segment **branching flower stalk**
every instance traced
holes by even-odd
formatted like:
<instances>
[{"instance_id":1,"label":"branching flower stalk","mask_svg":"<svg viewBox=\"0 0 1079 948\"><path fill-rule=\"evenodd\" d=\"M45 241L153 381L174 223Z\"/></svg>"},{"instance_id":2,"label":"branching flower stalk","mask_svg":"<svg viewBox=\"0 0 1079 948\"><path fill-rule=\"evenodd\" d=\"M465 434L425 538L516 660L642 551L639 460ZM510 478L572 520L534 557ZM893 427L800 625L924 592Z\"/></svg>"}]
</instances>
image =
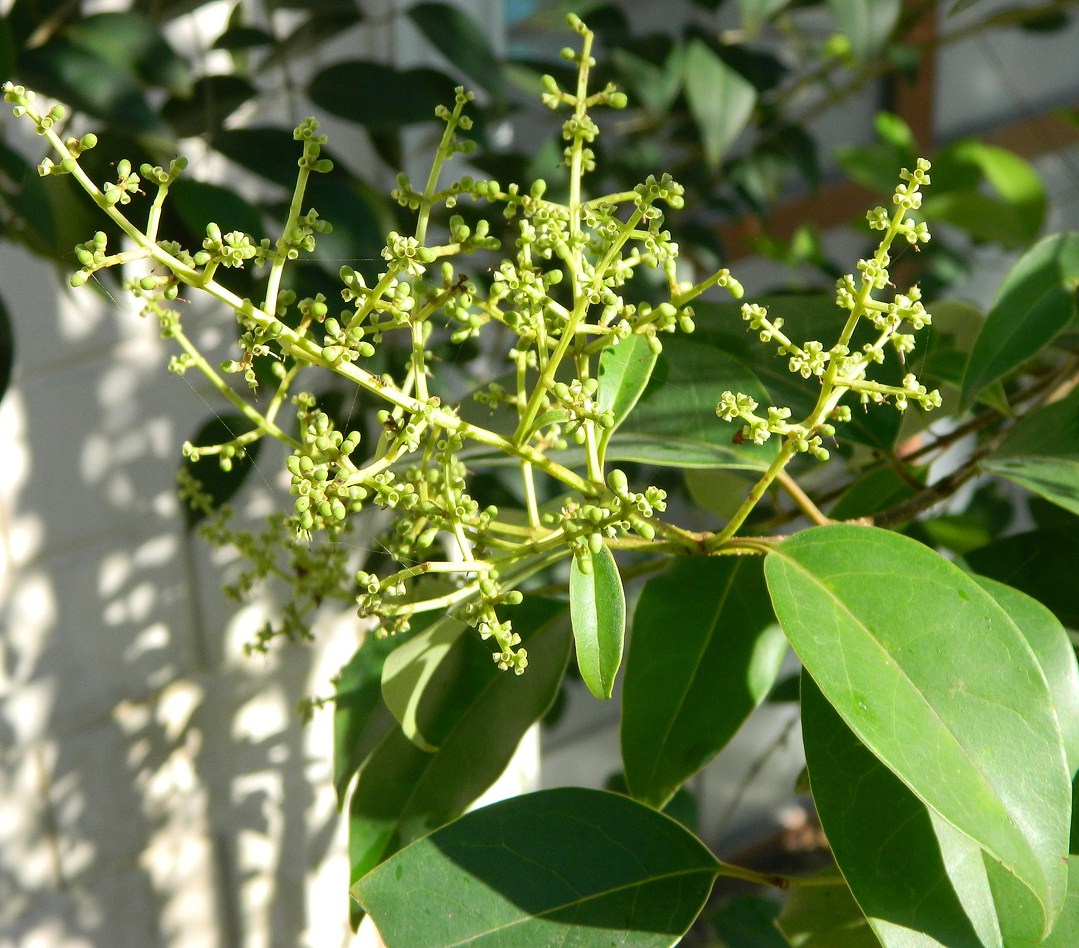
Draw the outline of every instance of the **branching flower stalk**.
<instances>
[{"instance_id":1,"label":"branching flower stalk","mask_svg":"<svg viewBox=\"0 0 1079 948\"><path fill-rule=\"evenodd\" d=\"M824 442L851 413L840 401L852 391L865 403L940 404L911 374L895 387L866 377L891 348L902 358L914 348L913 333L930 322L915 287L885 303L875 296L888 285L889 247L898 236L915 245L928 239L926 227L907 215L918 208L930 165L922 160L895 192L896 212L870 211L869 224L883 233L878 251L838 284L837 303L849 314L835 345L793 342L761 306L747 304L742 317L764 342L776 342L791 371L821 384L815 407L801 422L780 406L761 414L753 397L727 391L716 409L721 418L744 422L739 438L757 443L783 437L776 459L723 531L702 537L661 521L666 493L653 485L634 491L624 471L606 463L612 433L624 417L607 408L600 367L606 353L635 336L658 354L665 334L694 331L693 300L718 286L741 298L743 289L725 268L693 283L678 278L678 246L664 227L664 208L680 209L684 189L668 175L652 176L632 190L588 197L585 184L595 167L596 109L625 107L627 97L612 85L589 92L593 35L579 18L568 17L582 48L562 52L578 69L572 92L545 76L543 103L571 114L562 126L569 185L567 204L547 198L542 179L525 188L467 176L441 187L446 163L474 149L466 107L473 97L459 87L453 107L437 110L445 128L422 192L402 173L391 196L416 215L412 234L389 233L373 287L350 266L341 270L343 310L321 297L300 299L284 285L288 264L311 252L332 226L304 204L308 179L331 169L317 121L308 118L293 133L302 148L297 181L281 235L274 241L208 224L201 246L190 250L158 236L162 206L187 163L178 158L166 168L117 162L115 179L98 186L80 166L80 157L97 144L96 136L62 137L56 129L65 113L59 105L39 114L25 88L4 84L5 99L49 141L58 158L41 162L41 175L71 175L134 246L111 254L102 231L75 249L80 266L70 282L78 287L100 270L140 263L151 269L126 283L179 349L168 368L179 375L195 368L240 412L249 426L224 444L184 445L189 459L215 455L226 470L262 437L287 445L292 511L272 526L264 543L210 521L213 541L236 543L255 566L237 586L241 594L258 575L285 574L266 550L286 532L303 542L320 533L338 540L360 512L373 506L389 513L392 523L378 543L398 564L387 576L360 570L350 580L360 615L376 617L384 633L406 630L413 614L447 610L489 640L498 667L522 673L528 657L509 621L522 584L571 554L585 575L603 546L657 552L742 553L751 548L734 536L774 479L793 486L783 469L801 451L826 460ZM506 354L512 384L490 383L475 399L514 418L509 435L464 419L459 408L446 404L432 349L437 341L460 343L480 335L492 323L509 331L513 341ZM172 305L183 285L201 290L232 311L240 327L239 356L214 367L182 328L181 314ZM340 376L381 403L377 443L363 446L359 431L340 431L304 384L327 374ZM473 498L466 448L494 450L519 468L525 516L511 516ZM465 199L499 211L515 235L486 285L462 275L461 257L502 250L488 219L468 223L452 210ZM315 572L340 596L342 559L300 555L292 570L312 601L320 601ZM399 379L364 366L395 335L407 339L408 365ZM225 281L229 269L266 268L261 303L239 297ZM228 379L238 375L251 391L259 385L259 362L270 364L275 388L263 409ZM665 285L665 300L652 305L632 284L645 270L657 271ZM125 211L144 186L154 189L145 224L139 227ZM583 473L558 460L571 441L584 451ZM186 479L181 492L208 514L206 495ZM874 337L856 350L851 340L861 325L872 326ZM435 212L442 207L453 214L435 239ZM290 600L285 619L302 628L301 609ZM285 405L295 408L295 422L280 420ZM557 510L543 501L563 497Z\"/></svg>"}]
</instances>

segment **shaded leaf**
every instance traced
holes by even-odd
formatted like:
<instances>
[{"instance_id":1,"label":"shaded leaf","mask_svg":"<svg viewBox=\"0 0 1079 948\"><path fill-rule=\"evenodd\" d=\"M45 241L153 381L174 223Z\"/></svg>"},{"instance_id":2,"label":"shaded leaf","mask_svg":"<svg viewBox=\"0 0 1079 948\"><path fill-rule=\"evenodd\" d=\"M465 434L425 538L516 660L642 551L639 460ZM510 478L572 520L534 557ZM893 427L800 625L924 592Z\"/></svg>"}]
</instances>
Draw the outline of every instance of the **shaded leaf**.
<instances>
[{"instance_id":1,"label":"shaded leaf","mask_svg":"<svg viewBox=\"0 0 1079 948\"><path fill-rule=\"evenodd\" d=\"M430 68L403 70L370 61L350 60L332 65L318 73L308 85L307 92L312 101L322 109L362 126L371 132L386 132L421 122L436 121L435 111L438 106L452 107L455 99L455 83L449 76Z\"/></svg>"},{"instance_id":2,"label":"shaded leaf","mask_svg":"<svg viewBox=\"0 0 1079 948\"><path fill-rule=\"evenodd\" d=\"M263 225L259 211L230 189L212 183L182 178L173 183L169 189L170 209L175 212L193 236L205 237L207 223L216 222L223 232L240 231L252 237L256 244L263 235Z\"/></svg>"},{"instance_id":3,"label":"shaded leaf","mask_svg":"<svg viewBox=\"0 0 1079 948\"><path fill-rule=\"evenodd\" d=\"M202 455L199 460L185 459L183 463L185 468L201 484L202 490L209 494L212 508L216 510L229 501L240 490L254 466L263 443L259 440L247 446L242 454L232 459L231 470L223 470L217 454ZM237 413L219 413L204 423L189 441L197 447L209 447L229 442L250 429L252 423ZM188 530L192 529L205 518L205 514L185 504L184 515Z\"/></svg>"},{"instance_id":4,"label":"shaded leaf","mask_svg":"<svg viewBox=\"0 0 1079 948\"><path fill-rule=\"evenodd\" d=\"M445 3L423 2L410 8L407 14L429 42L455 66L494 97L501 97L503 90L503 78L500 64L489 43L487 29L462 9Z\"/></svg>"},{"instance_id":5,"label":"shaded leaf","mask_svg":"<svg viewBox=\"0 0 1079 948\"><path fill-rule=\"evenodd\" d=\"M0 401L2 401L10 383L14 361L15 343L9 313L1 295L0 297Z\"/></svg>"},{"instance_id":6,"label":"shaded leaf","mask_svg":"<svg viewBox=\"0 0 1079 948\"><path fill-rule=\"evenodd\" d=\"M236 110L256 97L258 91L248 82L239 76L223 74L204 76L198 79L188 94L171 98L161 107L161 115L172 127L178 137L212 136Z\"/></svg>"},{"instance_id":7,"label":"shaded leaf","mask_svg":"<svg viewBox=\"0 0 1079 948\"><path fill-rule=\"evenodd\" d=\"M965 560L972 570L1020 590L1033 597L1051 610L1064 625L1070 628L1079 628L1079 601L1074 594L1075 564L1079 562L1079 538L1074 529L1043 528L1003 537L965 555Z\"/></svg>"},{"instance_id":8,"label":"shaded leaf","mask_svg":"<svg viewBox=\"0 0 1079 948\"><path fill-rule=\"evenodd\" d=\"M962 404L968 406L980 391L1017 368L1051 341L1056 334L1067 325L1074 315L1076 288L1079 284L1079 233L1062 233L1045 238L1023 255L1006 276L972 350L963 383Z\"/></svg>"},{"instance_id":9,"label":"shaded leaf","mask_svg":"<svg viewBox=\"0 0 1079 948\"><path fill-rule=\"evenodd\" d=\"M777 926L787 939L789 944L803 948L878 948L878 942L841 876L829 869L813 879L813 886L797 886L788 896L776 921ZM834 878L834 884L827 884Z\"/></svg>"},{"instance_id":10,"label":"shaded leaf","mask_svg":"<svg viewBox=\"0 0 1079 948\"><path fill-rule=\"evenodd\" d=\"M706 161L712 169L717 168L724 155L745 127L757 101L757 92L752 83L724 61L719 55L700 39L693 39L687 44L684 63L684 88L690 111L697 125Z\"/></svg>"},{"instance_id":11,"label":"shaded leaf","mask_svg":"<svg viewBox=\"0 0 1079 948\"><path fill-rule=\"evenodd\" d=\"M627 783L634 797L661 808L681 784L723 748L773 685L788 646L768 601L760 557L722 557L718 558L685 558L646 584L635 609L622 700L621 748Z\"/></svg>"},{"instance_id":12,"label":"shaded leaf","mask_svg":"<svg viewBox=\"0 0 1079 948\"><path fill-rule=\"evenodd\" d=\"M642 947L671 945L683 935L704 905L716 873L716 860L697 838L669 818L618 794L577 787L542 791L500 802L469 814L407 848L365 877L352 889L355 896L373 918L388 946L445 946L479 942L517 948L558 944L631 944Z\"/></svg>"},{"instance_id":13,"label":"shaded leaf","mask_svg":"<svg viewBox=\"0 0 1079 948\"><path fill-rule=\"evenodd\" d=\"M398 849L459 815L504 771L525 732L544 714L554 700L568 661L571 637L565 623L557 620L529 629L521 616L516 626L529 653L528 672L520 677L499 670L490 658L490 647L473 634L461 638L488 663L486 685L474 688L472 702L456 709L458 714L445 734L436 753L425 752L410 741L399 727L391 727L362 767L350 804L349 835L351 882L356 881Z\"/></svg>"},{"instance_id":14,"label":"shaded leaf","mask_svg":"<svg viewBox=\"0 0 1079 948\"><path fill-rule=\"evenodd\" d=\"M622 659L626 618L625 596L616 562L610 550L604 545L591 558L592 570L587 573L581 571L576 555L571 564L569 584L570 610L578 664L583 681L596 698L609 699L612 695L616 675Z\"/></svg>"},{"instance_id":15,"label":"shaded leaf","mask_svg":"<svg viewBox=\"0 0 1079 948\"><path fill-rule=\"evenodd\" d=\"M381 684L382 670L386 657L401 644L393 637L379 638L369 633L340 674L335 685L333 767L335 788L339 809L344 806L348 784L369 755L394 725L394 719L382 701Z\"/></svg>"},{"instance_id":16,"label":"shaded leaf","mask_svg":"<svg viewBox=\"0 0 1079 948\"><path fill-rule=\"evenodd\" d=\"M676 336L667 340L639 401L610 441L607 452L609 459L639 460L654 464L684 467L727 467L764 471L775 457L778 447L770 443L762 446L732 442L741 426L726 423L717 417L715 407L725 390L745 392L765 404L771 403L768 394L743 363L695 334L689 337Z\"/></svg>"},{"instance_id":17,"label":"shaded leaf","mask_svg":"<svg viewBox=\"0 0 1079 948\"><path fill-rule=\"evenodd\" d=\"M1070 786L1059 727L1044 677L1032 651L1008 614L966 574L931 550L910 539L880 530L839 525L810 529L770 550L765 571L777 616L808 672L859 740L887 765L924 803L1006 865L1040 902L1046 932L1063 904L1066 875L1060 856L1067 851Z\"/></svg>"},{"instance_id":18,"label":"shaded leaf","mask_svg":"<svg viewBox=\"0 0 1079 948\"><path fill-rule=\"evenodd\" d=\"M1074 391L1064 399L1045 407L1023 418L1010 430L997 448L979 464L983 471L1003 477L1074 513L1079 515L1079 391Z\"/></svg>"},{"instance_id":19,"label":"shaded leaf","mask_svg":"<svg viewBox=\"0 0 1079 948\"><path fill-rule=\"evenodd\" d=\"M75 45L126 71L144 83L163 87L178 93L190 88L191 72L188 63L176 53L154 23L141 14L132 12L107 12L77 19L65 27L63 35Z\"/></svg>"}]
</instances>

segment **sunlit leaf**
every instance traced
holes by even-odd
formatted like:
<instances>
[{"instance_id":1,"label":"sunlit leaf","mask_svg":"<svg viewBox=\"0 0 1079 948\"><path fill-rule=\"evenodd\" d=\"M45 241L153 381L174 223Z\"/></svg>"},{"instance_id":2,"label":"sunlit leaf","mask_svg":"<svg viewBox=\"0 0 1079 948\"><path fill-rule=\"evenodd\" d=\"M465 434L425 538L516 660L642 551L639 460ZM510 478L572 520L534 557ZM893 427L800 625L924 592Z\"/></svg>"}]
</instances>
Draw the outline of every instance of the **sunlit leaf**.
<instances>
[{"instance_id":1,"label":"sunlit leaf","mask_svg":"<svg viewBox=\"0 0 1079 948\"><path fill-rule=\"evenodd\" d=\"M856 736L923 802L1009 868L1039 902L1043 929L1047 932L1063 903L1067 875L1061 859L1068 846L1071 781L1065 765L1062 739L1046 681L1032 650L1010 616L966 574L926 547L906 537L875 529L839 525L810 529L770 550L765 571L777 617L808 672Z\"/></svg>"}]
</instances>

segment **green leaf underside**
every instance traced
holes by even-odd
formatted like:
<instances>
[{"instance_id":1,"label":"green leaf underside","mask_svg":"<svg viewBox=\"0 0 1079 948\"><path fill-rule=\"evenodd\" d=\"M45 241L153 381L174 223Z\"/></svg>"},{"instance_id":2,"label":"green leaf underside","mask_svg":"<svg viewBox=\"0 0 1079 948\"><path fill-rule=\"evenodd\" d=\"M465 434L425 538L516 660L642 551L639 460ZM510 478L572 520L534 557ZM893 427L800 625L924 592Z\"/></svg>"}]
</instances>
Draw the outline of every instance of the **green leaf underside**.
<instances>
[{"instance_id":1,"label":"green leaf underside","mask_svg":"<svg viewBox=\"0 0 1079 948\"><path fill-rule=\"evenodd\" d=\"M903 946L1002 945L1001 925L1012 931L1025 919L998 918L981 848L938 817L860 742L820 692L809 675L802 676L802 727L813 798L834 856L863 912L885 948ZM1042 919L1040 906L1033 904L1033 924L1040 926Z\"/></svg>"},{"instance_id":2,"label":"green leaf underside","mask_svg":"<svg viewBox=\"0 0 1079 948\"><path fill-rule=\"evenodd\" d=\"M1073 391L1069 396L1021 419L1009 432L997 449L981 463L982 470L1005 478L1074 513L1079 514L1079 391Z\"/></svg>"},{"instance_id":3,"label":"green leaf underside","mask_svg":"<svg viewBox=\"0 0 1079 948\"><path fill-rule=\"evenodd\" d=\"M622 659L626 616L625 596L615 560L609 549L605 545L592 557L592 572L587 574L580 570L576 558L572 561L569 584L570 608L578 665L584 682L597 699L609 699L612 695L616 675Z\"/></svg>"},{"instance_id":4,"label":"green leaf underside","mask_svg":"<svg viewBox=\"0 0 1079 948\"><path fill-rule=\"evenodd\" d=\"M552 705L568 661L571 639L568 625L559 615L536 628L528 628L525 613L517 613L514 624L528 650L529 664L526 675L518 676L499 670L490 659L490 647L476 636L461 636L485 657L489 668L488 687L474 689L475 699L466 707L456 709L456 719L434 754L421 750L397 727L392 727L365 763L352 796L349 820L349 848L353 882L402 846L455 818L498 778L508 764L523 734ZM529 599L516 608L526 610Z\"/></svg>"},{"instance_id":5,"label":"green leaf underside","mask_svg":"<svg viewBox=\"0 0 1079 948\"><path fill-rule=\"evenodd\" d=\"M658 946L675 945L698 914L711 889L718 863L698 839L670 818L620 795L595 790L567 788L530 793L477 810L405 849L354 885L353 894L372 916L388 946L501 945L514 948L560 944Z\"/></svg>"},{"instance_id":6,"label":"green leaf underside","mask_svg":"<svg viewBox=\"0 0 1079 948\"><path fill-rule=\"evenodd\" d=\"M723 557L719 558L685 558L646 584L635 609L622 700L621 748L627 783L634 797L661 808L683 782L722 749L772 687L788 646L770 607L760 557Z\"/></svg>"},{"instance_id":7,"label":"green leaf underside","mask_svg":"<svg viewBox=\"0 0 1079 948\"><path fill-rule=\"evenodd\" d=\"M908 538L877 529L838 525L811 529L772 549L766 560L766 575L776 615L809 674L857 737L928 806L1010 868L1041 904L1046 932L1061 907L1065 893L1070 785L1059 726L1053 713L1047 683L1031 649L1008 614L966 574L929 549Z\"/></svg>"},{"instance_id":8,"label":"green leaf underside","mask_svg":"<svg viewBox=\"0 0 1079 948\"><path fill-rule=\"evenodd\" d=\"M962 405L969 405L984 388L1011 372L1047 345L1075 314L1075 290L1079 277L1079 233L1062 233L1045 238L1024 254L1007 275L971 352L963 384Z\"/></svg>"}]
</instances>

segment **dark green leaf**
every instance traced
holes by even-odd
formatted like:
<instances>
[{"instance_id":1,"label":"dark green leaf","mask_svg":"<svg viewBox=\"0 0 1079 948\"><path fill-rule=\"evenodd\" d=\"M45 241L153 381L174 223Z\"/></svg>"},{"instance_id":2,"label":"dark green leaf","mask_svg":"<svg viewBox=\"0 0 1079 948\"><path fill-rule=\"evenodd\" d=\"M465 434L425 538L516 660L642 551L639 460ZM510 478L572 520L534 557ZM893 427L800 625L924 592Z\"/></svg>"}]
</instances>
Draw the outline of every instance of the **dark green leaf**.
<instances>
[{"instance_id":1,"label":"dark green leaf","mask_svg":"<svg viewBox=\"0 0 1079 948\"><path fill-rule=\"evenodd\" d=\"M474 812L409 847L361 880L352 892L373 918L387 945L432 948L469 943L520 948L558 944L668 946L679 940L702 908L716 873L717 863L700 841L676 822L621 795L578 788L542 791L497 803Z\"/></svg>"},{"instance_id":2,"label":"dark green leaf","mask_svg":"<svg viewBox=\"0 0 1079 948\"><path fill-rule=\"evenodd\" d=\"M544 714L556 695L569 655L571 637L565 623L557 619L529 629L523 615L514 622L530 658L527 673L519 677L499 670L490 658L490 647L475 635L462 636L486 663L488 674L486 686L473 689L474 699L466 708L457 707L458 715L435 753L427 753L408 740L399 727L392 727L365 762L352 796L349 819L350 881L355 882L400 847L457 817L502 774L527 729Z\"/></svg>"},{"instance_id":3,"label":"dark green leaf","mask_svg":"<svg viewBox=\"0 0 1079 948\"><path fill-rule=\"evenodd\" d=\"M885 946L920 945L1001 945L999 922L979 848L933 814L893 773L862 745L807 675L802 676L802 727L814 802L835 858L863 912ZM1037 922L1041 914L1035 905Z\"/></svg>"},{"instance_id":4,"label":"dark green leaf","mask_svg":"<svg viewBox=\"0 0 1079 948\"><path fill-rule=\"evenodd\" d=\"M1067 325L1074 315L1076 288L1079 283L1079 233L1064 233L1045 238L1023 255L1006 276L971 353L963 384L962 405L969 405L981 390L1017 368L1051 341L1056 334Z\"/></svg>"},{"instance_id":5,"label":"dark green leaf","mask_svg":"<svg viewBox=\"0 0 1079 948\"><path fill-rule=\"evenodd\" d=\"M654 113L663 113L670 108L682 86L684 67L684 45L665 39L669 48L665 54L653 55L637 46L632 49L618 48L611 50L611 62L619 72L620 82L625 84L631 93L631 102L643 104L645 108Z\"/></svg>"},{"instance_id":6,"label":"dark green leaf","mask_svg":"<svg viewBox=\"0 0 1079 948\"><path fill-rule=\"evenodd\" d=\"M598 412L611 412L615 423L609 428L604 429L599 440L600 457L604 456L607 444L614 432L626 418L637 403L649 381L658 356L643 335L633 335L605 348L600 354L599 385L596 408Z\"/></svg>"},{"instance_id":7,"label":"dark green leaf","mask_svg":"<svg viewBox=\"0 0 1079 948\"><path fill-rule=\"evenodd\" d=\"M756 333L748 332L740 312L741 304L721 303L695 303L697 327L691 339L717 346L744 366L762 383L768 394L760 404L790 407L795 418L802 418L811 411L819 393L819 382L808 382L789 370L789 358L776 355L776 346L761 343ZM833 296L818 293L769 294L754 300L768 309L771 318L783 318L783 332L800 344L806 340L825 339L842 329L844 317L835 305ZM881 450L890 450L899 431L901 418L893 408L874 406L864 409L854 401L851 422L838 427L836 437L841 443L853 440ZM890 384L900 384L903 368L896 360L891 360L871 374L875 381ZM860 345L863 340L856 334L853 344ZM757 398L755 391L743 389L747 393ZM765 447L776 450L770 441ZM633 414L640 414L643 403ZM735 385L723 386L736 391Z\"/></svg>"},{"instance_id":8,"label":"dark green leaf","mask_svg":"<svg viewBox=\"0 0 1079 948\"><path fill-rule=\"evenodd\" d=\"M230 189L210 183L182 177L171 185L169 192L170 207L177 214L191 234L198 237L205 236L207 223L216 222L223 232L240 231L249 235L257 242L263 235L263 225L259 211Z\"/></svg>"},{"instance_id":9,"label":"dark green leaf","mask_svg":"<svg viewBox=\"0 0 1079 948\"><path fill-rule=\"evenodd\" d=\"M622 659L626 618L625 596L617 566L612 553L606 546L601 546L599 552L591 556L592 571L586 573L581 570L575 555L571 567L569 584L570 610L578 664L584 682L596 698L609 699L612 695L616 675Z\"/></svg>"},{"instance_id":10,"label":"dark green leaf","mask_svg":"<svg viewBox=\"0 0 1079 948\"><path fill-rule=\"evenodd\" d=\"M309 14L308 18L295 27L289 35L280 41L260 65L260 72L278 67L281 62L300 59L307 54L316 53L327 42L339 37L364 18L352 0L321 0L316 4L306 2L291 4Z\"/></svg>"},{"instance_id":11,"label":"dark green leaf","mask_svg":"<svg viewBox=\"0 0 1079 948\"><path fill-rule=\"evenodd\" d=\"M276 41L272 34L260 28L249 26L237 26L226 30L213 43L212 48L232 51L241 50L273 45Z\"/></svg>"},{"instance_id":12,"label":"dark green leaf","mask_svg":"<svg viewBox=\"0 0 1079 948\"><path fill-rule=\"evenodd\" d=\"M424 2L409 8L407 15L436 49L467 76L496 98L502 95L504 83L500 64L489 43L487 29L458 7L436 2Z\"/></svg>"},{"instance_id":13,"label":"dark green leaf","mask_svg":"<svg viewBox=\"0 0 1079 948\"><path fill-rule=\"evenodd\" d=\"M880 513L911 498L918 489L918 485L924 481L925 469L911 471L908 478L903 478L891 465L870 470L853 482L840 496L828 513L830 518L836 520L851 520Z\"/></svg>"},{"instance_id":14,"label":"dark green leaf","mask_svg":"<svg viewBox=\"0 0 1079 948\"><path fill-rule=\"evenodd\" d=\"M772 549L766 560L766 576L777 616L808 672L860 741L887 765L924 803L1010 868L1040 903L1046 932L1063 904L1066 873L1061 858L1068 848L1070 785L1059 728L1044 675L1030 647L1009 615L970 577L926 547L905 537L872 528L837 525L810 529Z\"/></svg>"},{"instance_id":15,"label":"dark green leaf","mask_svg":"<svg viewBox=\"0 0 1079 948\"><path fill-rule=\"evenodd\" d=\"M781 906L773 899L760 895L748 895L733 899L707 915L707 920L724 945L739 948L788 948L789 944L779 932L775 923Z\"/></svg>"},{"instance_id":16,"label":"dark green leaf","mask_svg":"<svg viewBox=\"0 0 1079 948\"><path fill-rule=\"evenodd\" d=\"M185 459L184 465L210 496L213 509L218 509L236 494L254 467L262 445L260 440L249 445L241 456L233 458L231 470L226 471L221 468L218 454L206 454L196 461ZM216 415L204 423L190 440L195 447L210 447L229 442L251 429L251 423L241 415L234 413ZM188 529L193 529L205 516L202 512L185 505L185 518Z\"/></svg>"},{"instance_id":17,"label":"dark green leaf","mask_svg":"<svg viewBox=\"0 0 1079 948\"><path fill-rule=\"evenodd\" d=\"M879 944L841 876L832 869L812 879L813 885L795 887L786 900L776 922L790 944L799 948L878 948Z\"/></svg>"},{"instance_id":18,"label":"dark green leaf","mask_svg":"<svg viewBox=\"0 0 1079 948\"><path fill-rule=\"evenodd\" d=\"M435 121L435 111L438 106L452 107L455 99L455 82L444 74L429 68L402 70L370 61L350 60L329 66L314 77L307 88L308 95L317 106L374 132L384 132L421 122Z\"/></svg>"},{"instance_id":19,"label":"dark green leaf","mask_svg":"<svg viewBox=\"0 0 1079 948\"><path fill-rule=\"evenodd\" d=\"M856 59L866 61L877 55L895 28L902 5L902 0L828 0L828 5L837 23L838 28L849 40L852 52Z\"/></svg>"},{"instance_id":20,"label":"dark green leaf","mask_svg":"<svg viewBox=\"0 0 1079 948\"><path fill-rule=\"evenodd\" d=\"M772 687L788 646L770 607L760 557L722 557L718 558L686 558L645 585L635 610L622 699L621 747L627 782L634 797L661 808L679 786L724 747Z\"/></svg>"},{"instance_id":21,"label":"dark green leaf","mask_svg":"<svg viewBox=\"0 0 1079 948\"><path fill-rule=\"evenodd\" d=\"M982 470L1005 478L1074 513L1079 515L1079 391L1073 391L1068 397L1021 419L1007 434L1003 441L980 465Z\"/></svg>"},{"instance_id":22,"label":"dark green leaf","mask_svg":"<svg viewBox=\"0 0 1079 948\"><path fill-rule=\"evenodd\" d=\"M233 75L211 75L199 78L188 95L174 97L165 103L160 111L179 137L214 135L237 109L256 97L258 91L243 78Z\"/></svg>"},{"instance_id":23,"label":"dark green leaf","mask_svg":"<svg viewBox=\"0 0 1079 948\"><path fill-rule=\"evenodd\" d=\"M686 47L684 87L690 111L697 125L706 161L712 169L718 168L720 161L747 124L757 99L757 92L752 83L725 62L719 55L700 39L692 39Z\"/></svg>"},{"instance_id":24,"label":"dark green leaf","mask_svg":"<svg viewBox=\"0 0 1079 948\"><path fill-rule=\"evenodd\" d=\"M400 643L392 637L381 639L369 633L349 662L342 670L335 687L334 715L334 749L333 758L334 782L339 808L343 807L348 786L353 776L394 724L394 720L382 700L381 691L382 668L386 658Z\"/></svg>"},{"instance_id":25,"label":"dark green leaf","mask_svg":"<svg viewBox=\"0 0 1079 948\"><path fill-rule=\"evenodd\" d=\"M992 578L1027 593L1047 607L1069 628L1079 628L1079 599L1074 595L1075 564L1079 562L1079 539L1074 530L1044 528L1004 537L965 555L965 561L977 573Z\"/></svg>"},{"instance_id":26,"label":"dark green leaf","mask_svg":"<svg viewBox=\"0 0 1079 948\"><path fill-rule=\"evenodd\" d=\"M637 460L655 464L683 467L727 467L764 471L775 457L777 446L732 443L741 427L721 421L714 410L725 389L745 393L765 404L771 403L768 394L743 363L695 334L689 337L677 336L664 340L664 348L656 364L643 394L610 442L607 453L610 459Z\"/></svg>"}]
</instances>

